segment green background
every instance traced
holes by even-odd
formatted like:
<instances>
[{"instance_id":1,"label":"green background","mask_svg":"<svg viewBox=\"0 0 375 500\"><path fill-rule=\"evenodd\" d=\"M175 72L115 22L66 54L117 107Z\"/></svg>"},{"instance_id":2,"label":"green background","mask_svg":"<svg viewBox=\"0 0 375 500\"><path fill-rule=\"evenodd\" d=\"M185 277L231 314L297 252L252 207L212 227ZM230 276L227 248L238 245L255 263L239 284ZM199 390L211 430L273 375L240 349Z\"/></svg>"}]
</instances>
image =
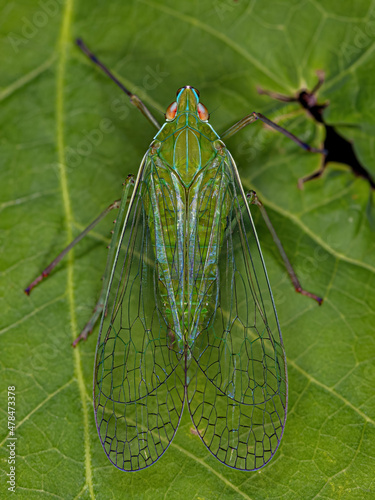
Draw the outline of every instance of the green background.
<instances>
[{"instance_id":1,"label":"green background","mask_svg":"<svg viewBox=\"0 0 375 500\"><path fill-rule=\"evenodd\" d=\"M119 197L123 180L131 173L135 174L155 131L113 84L86 59L72 42L79 35L120 77L122 82L144 99L160 120L178 88L189 83L200 90L201 99L211 113L210 122L219 133L251 111L261 111L317 147L325 134L297 104L282 104L257 94L256 85L287 94L315 86L317 68L327 73L318 101L329 101L325 119L353 141L357 155L374 177L375 83L375 2L342 0L270 1L185 1L138 0L123 2L58 0L3 2L0 14L0 245L0 332L1 498L6 497L7 452L6 447L6 392L9 384L17 387L17 498L131 498L372 499L375 495L375 292L375 254L373 197L368 184L341 165L329 165L323 177L298 190L297 180L319 168L320 156L303 152L292 142L256 123L226 142L236 160L245 190L254 188L265 204L304 287L324 297L322 307L294 292L269 233L253 208L281 324L289 366L289 416L280 449L267 467L255 473L236 472L220 464L209 454L194 432L186 411L177 434L166 454L149 470L125 474L109 464L97 437L92 406L92 372L97 333L75 350L70 346L90 314L98 296L112 222L110 216L27 298L22 291L47 263L107 205Z\"/></svg>"}]
</instances>

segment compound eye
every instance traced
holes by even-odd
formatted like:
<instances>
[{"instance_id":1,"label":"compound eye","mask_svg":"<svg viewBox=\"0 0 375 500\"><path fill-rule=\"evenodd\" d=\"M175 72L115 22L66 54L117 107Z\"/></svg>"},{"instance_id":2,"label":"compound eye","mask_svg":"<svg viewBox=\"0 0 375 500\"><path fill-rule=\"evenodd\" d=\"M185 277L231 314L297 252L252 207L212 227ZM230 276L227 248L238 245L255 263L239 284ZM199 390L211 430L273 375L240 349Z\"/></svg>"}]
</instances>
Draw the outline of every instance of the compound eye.
<instances>
[{"instance_id":1,"label":"compound eye","mask_svg":"<svg viewBox=\"0 0 375 500\"><path fill-rule=\"evenodd\" d=\"M207 109L202 103L198 103L197 108L198 113L199 117L202 121L208 121L210 115L209 114Z\"/></svg>"},{"instance_id":2,"label":"compound eye","mask_svg":"<svg viewBox=\"0 0 375 500\"><path fill-rule=\"evenodd\" d=\"M177 102L175 101L169 105L166 111L165 116L166 120L169 121L173 120L175 118L177 110Z\"/></svg>"}]
</instances>

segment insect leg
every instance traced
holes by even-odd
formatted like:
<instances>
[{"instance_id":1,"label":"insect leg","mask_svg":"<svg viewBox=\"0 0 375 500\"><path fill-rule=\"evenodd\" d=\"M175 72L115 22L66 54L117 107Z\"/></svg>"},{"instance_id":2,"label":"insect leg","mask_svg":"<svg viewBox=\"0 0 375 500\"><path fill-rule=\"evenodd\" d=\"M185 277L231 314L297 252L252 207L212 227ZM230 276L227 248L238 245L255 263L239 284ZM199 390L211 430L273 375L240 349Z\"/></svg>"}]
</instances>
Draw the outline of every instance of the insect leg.
<instances>
[{"instance_id":1,"label":"insect leg","mask_svg":"<svg viewBox=\"0 0 375 500\"><path fill-rule=\"evenodd\" d=\"M111 210L120 208L122 200L117 200L110 205L88 226L54 259L28 287L24 290L27 295L29 295L34 287L50 274L53 269L78 242L80 241L97 225ZM125 188L132 183L134 183L134 177L129 175L124 184Z\"/></svg>"},{"instance_id":2,"label":"insect leg","mask_svg":"<svg viewBox=\"0 0 375 500\"><path fill-rule=\"evenodd\" d=\"M124 213L129 201L130 188L134 185L134 179L133 175L129 175L124 184L123 194L118 206L119 210L111 241L109 247L105 271L103 277L103 282L98 302L95 306L92 315L80 334L74 341L71 346L75 347L82 340L87 340L88 335L91 333L95 325L103 310L106 298L107 289L109 284L110 273L114 258L115 250L116 252L118 238L123 219L124 219Z\"/></svg>"},{"instance_id":3,"label":"insect leg","mask_svg":"<svg viewBox=\"0 0 375 500\"><path fill-rule=\"evenodd\" d=\"M94 228L111 210L119 208L120 204L120 200L116 200L115 202L110 205L88 226L50 263L34 281L24 290L27 295L29 295L34 287L45 278L49 275L54 268L65 256L68 252Z\"/></svg>"},{"instance_id":4,"label":"insect leg","mask_svg":"<svg viewBox=\"0 0 375 500\"><path fill-rule=\"evenodd\" d=\"M153 125L159 130L161 126L157 120L146 106L138 96L134 94L126 88L104 64L89 50L81 39L77 39L76 42L83 52L98 66L125 92L129 98L131 103L147 118L149 122Z\"/></svg>"},{"instance_id":5,"label":"insect leg","mask_svg":"<svg viewBox=\"0 0 375 500\"><path fill-rule=\"evenodd\" d=\"M226 139L232 136L249 124L254 122L259 119L264 123L276 130L295 142L298 145L305 150L310 152L317 153L327 154L327 151L325 149L321 149L315 148L306 143L302 141L297 137L293 134L269 119L260 113L254 112L246 116L239 121L231 127L221 135L221 139Z\"/></svg>"},{"instance_id":6,"label":"insect leg","mask_svg":"<svg viewBox=\"0 0 375 500\"><path fill-rule=\"evenodd\" d=\"M279 251L284 262L287 271L289 275L296 292L311 298L316 301L320 306L324 300L322 298L314 294L303 289L293 268L286 253L278 236L270 220L265 208L258 198L255 191L250 191L246 196L248 202L259 207L261 214Z\"/></svg>"}]
</instances>

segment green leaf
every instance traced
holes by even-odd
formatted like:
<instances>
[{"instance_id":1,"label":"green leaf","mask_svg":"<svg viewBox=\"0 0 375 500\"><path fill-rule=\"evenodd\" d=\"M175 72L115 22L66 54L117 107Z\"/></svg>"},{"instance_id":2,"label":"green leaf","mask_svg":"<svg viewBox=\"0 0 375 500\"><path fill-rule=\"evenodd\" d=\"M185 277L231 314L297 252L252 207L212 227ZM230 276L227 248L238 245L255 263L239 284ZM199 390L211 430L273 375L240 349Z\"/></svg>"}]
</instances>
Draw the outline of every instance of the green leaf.
<instances>
[{"instance_id":1,"label":"green leaf","mask_svg":"<svg viewBox=\"0 0 375 500\"><path fill-rule=\"evenodd\" d=\"M281 259L257 211L253 209L281 323L289 367L289 414L281 447L268 466L257 473L243 473L225 467L209 454L194 432L186 411L176 436L166 454L152 467L139 473L122 473L108 462L97 436L92 406L92 370L98 327L88 341L73 349L70 345L88 318L97 299L112 225L110 216L27 298L22 291L52 258L102 210L121 195L121 184L130 172L134 174L155 132L113 83L90 63L73 43L79 35L131 90L143 98L159 119L180 86L195 85L211 114L210 122L219 133L253 110L266 114L317 147L326 134L298 104L276 102L257 93L256 86L290 95L316 84L316 69L323 69L327 76L317 101L330 101L324 118L350 140L365 168L374 176L374 157L375 9L366 2L328 0L251 2L228 0L182 2L153 0L99 2L46 0L37 3L23 0L2 5L0 49L1 58L0 93L2 134L0 139L1 343L1 498L8 494L7 387L16 385L16 474L17 498L262 498L307 499L311 498L374 499L375 453L375 312L375 252L373 195L367 182L342 165L328 165L322 178L307 183L302 191L297 188L297 180L319 168L320 156L303 152L292 142L257 123L226 142L237 162L245 190L254 188L263 201L304 287L324 297L323 306L295 293Z\"/></svg>"}]
</instances>

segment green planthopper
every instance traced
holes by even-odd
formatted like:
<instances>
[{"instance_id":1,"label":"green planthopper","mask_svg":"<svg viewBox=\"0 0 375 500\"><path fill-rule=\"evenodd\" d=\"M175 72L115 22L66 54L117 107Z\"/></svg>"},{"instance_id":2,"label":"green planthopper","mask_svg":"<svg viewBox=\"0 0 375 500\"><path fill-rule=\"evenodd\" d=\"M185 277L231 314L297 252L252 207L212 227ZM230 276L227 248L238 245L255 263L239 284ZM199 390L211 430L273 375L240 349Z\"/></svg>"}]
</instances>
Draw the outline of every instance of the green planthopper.
<instances>
[{"instance_id":1,"label":"green planthopper","mask_svg":"<svg viewBox=\"0 0 375 500\"><path fill-rule=\"evenodd\" d=\"M177 430L184 407L188 409L197 433L209 451L223 464L239 470L256 470L268 463L278 448L285 426L287 407L287 374L285 353L275 306L264 262L249 206L253 203L259 207L285 262L286 268L297 291L321 303L322 299L302 288L268 217L255 192L244 193L235 162L223 141L258 119L284 134L306 150L319 153L324 152L309 146L259 113L251 113L219 136L209 123L209 115L196 89L190 86L180 87L175 100L166 109L165 122L162 127L138 97L133 94L78 40L79 47L124 90L132 102L158 130L143 158L136 179L130 176L125 180L122 199L114 202L59 255L25 290L27 294L47 275L73 246L79 241L111 210L118 209L101 295L91 318L73 345L86 338L101 315L94 371L94 408L99 437L109 460L123 471L141 470L155 463L167 449Z\"/></svg>"}]
</instances>

